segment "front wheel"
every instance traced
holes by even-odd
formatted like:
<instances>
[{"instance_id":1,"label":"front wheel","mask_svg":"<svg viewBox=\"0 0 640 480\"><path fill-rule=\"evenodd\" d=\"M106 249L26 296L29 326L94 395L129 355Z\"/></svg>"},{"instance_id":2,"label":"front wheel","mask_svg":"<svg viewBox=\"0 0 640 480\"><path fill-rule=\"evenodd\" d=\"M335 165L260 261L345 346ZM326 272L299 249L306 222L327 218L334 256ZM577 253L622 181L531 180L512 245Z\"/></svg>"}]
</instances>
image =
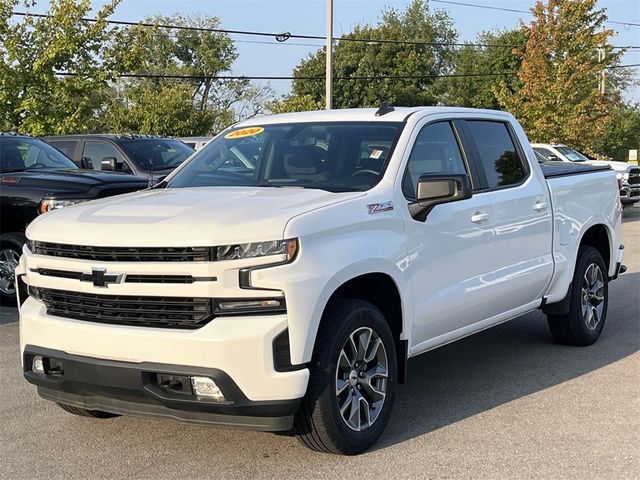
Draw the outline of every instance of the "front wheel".
<instances>
[{"instance_id":1,"label":"front wheel","mask_svg":"<svg viewBox=\"0 0 640 480\"><path fill-rule=\"evenodd\" d=\"M570 302L568 315L547 315L548 323L552 335L558 343L569 345L584 346L593 344L600 336L603 329L606 317L608 304L608 283L607 270L602 256L598 250L590 246L584 246L579 249L574 275L570 289Z\"/></svg>"},{"instance_id":2,"label":"front wheel","mask_svg":"<svg viewBox=\"0 0 640 480\"><path fill-rule=\"evenodd\" d=\"M310 368L309 388L295 419L295 429L299 439L306 446L317 451L350 455L360 453L373 445L381 435L389 419L394 399L397 370L397 364L394 340L388 324L381 312L372 304L359 300L340 300L330 304L317 337Z\"/></svg>"},{"instance_id":3,"label":"front wheel","mask_svg":"<svg viewBox=\"0 0 640 480\"><path fill-rule=\"evenodd\" d=\"M18 265L21 254L24 241L23 237L18 234L9 233L0 235L0 304L7 304L11 305L15 303L16 299L15 278L15 269Z\"/></svg>"}]
</instances>

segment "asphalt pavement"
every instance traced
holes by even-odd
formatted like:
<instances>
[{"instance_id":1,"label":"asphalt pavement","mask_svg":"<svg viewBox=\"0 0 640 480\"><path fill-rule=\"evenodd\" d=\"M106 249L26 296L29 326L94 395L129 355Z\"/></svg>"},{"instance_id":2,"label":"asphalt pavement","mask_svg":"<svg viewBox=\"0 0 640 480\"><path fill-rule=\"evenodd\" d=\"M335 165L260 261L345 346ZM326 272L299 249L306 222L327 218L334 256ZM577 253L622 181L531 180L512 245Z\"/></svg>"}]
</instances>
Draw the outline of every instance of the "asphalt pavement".
<instances>
[{"instance_id":1,"label":"asphalt pavement","mask_svg":"<svg viewBox=\"0 0 640 480\"><path fill-rule=\"evenodd\" d=\"M380 442L370 451L354 458L314 453L299 445L293 437L266 433L236 431L125 417L106 420L78 418L39 398L34 388L22 378L19 360L17 310L0 306L0 363L4 378L0 394L0 478L15 479L110 479L293 478L444 478L501 478L640 479L640 208L626 209L623 236L628 272L610 285L609 314L600 342L586 349L553 344L543 314L536 312L410 360L408 383L400 386L392 418Z\"/></svg>"}]
</instances>

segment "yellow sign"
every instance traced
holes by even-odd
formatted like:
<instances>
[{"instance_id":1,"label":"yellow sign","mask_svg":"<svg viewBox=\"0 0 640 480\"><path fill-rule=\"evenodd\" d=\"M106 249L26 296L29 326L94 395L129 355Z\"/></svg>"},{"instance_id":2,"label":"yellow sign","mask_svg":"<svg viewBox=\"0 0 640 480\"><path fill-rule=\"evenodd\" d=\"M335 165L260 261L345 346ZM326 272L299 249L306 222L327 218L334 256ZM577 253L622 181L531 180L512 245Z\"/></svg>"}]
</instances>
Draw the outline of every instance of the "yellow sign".
<instances>
[{"instance_id":1,"label":"yellow sign","mask_svg":"<svg viewBox=\"0 0 640 480\"><path fill-rule=\"evenodd\" d=\"M265 129L262 127L250 127L244 128L239 130L233 131L225 135L224 139L234 139L252 136L262 133Z\"/></svg>"}]
</instances>

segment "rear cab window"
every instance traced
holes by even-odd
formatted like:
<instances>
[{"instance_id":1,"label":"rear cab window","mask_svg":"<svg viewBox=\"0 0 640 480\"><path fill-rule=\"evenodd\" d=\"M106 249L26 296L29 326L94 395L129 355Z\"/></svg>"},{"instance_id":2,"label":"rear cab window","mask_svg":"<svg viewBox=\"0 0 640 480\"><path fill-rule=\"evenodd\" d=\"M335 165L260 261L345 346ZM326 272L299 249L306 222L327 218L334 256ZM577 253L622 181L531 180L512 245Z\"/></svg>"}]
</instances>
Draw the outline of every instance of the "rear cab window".
<instances>
[{"instance_id":1,"label":"rear cab window","mask_svg":"<svg viewBox=\"0 0 640 480\"><path fill-rule=\"evenodd\" d=\"M520 184L526 177L528 172L515 144L507 124L501 121L481 120L469 120L465 122L467 131L474 143L481 166L485 174L488 189L503 188Z\"/></svg>"}]
</instances>

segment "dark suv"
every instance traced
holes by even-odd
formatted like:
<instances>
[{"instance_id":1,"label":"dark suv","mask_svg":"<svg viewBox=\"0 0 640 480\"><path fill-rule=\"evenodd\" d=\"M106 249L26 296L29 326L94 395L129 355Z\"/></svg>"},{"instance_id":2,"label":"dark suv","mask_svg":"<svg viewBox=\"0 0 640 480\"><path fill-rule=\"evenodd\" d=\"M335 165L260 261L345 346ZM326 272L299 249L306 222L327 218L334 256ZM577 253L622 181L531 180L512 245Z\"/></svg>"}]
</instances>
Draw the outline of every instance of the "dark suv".
<instances>
[{"instance_id":1,"label":"dark suv","mask_svg":"<svg viewBox=\"0 0 640 480\"><path fill-rule=\"evenodd\" d=\"M14 271L26 240L24 233L28 224L40 214L52 210L66 207L81 202L139 190L146 188L148 183L146 179L124 174L83 170L59 151L42 141L31 137L11 134L0 133L0 304L4 301L12 302L15 297Z\"/></svg>"},{"instance_id":2,"label":"dark suv","mask_svg":"<svg viewBox=\"0 0 640 480\"><path fill-rule=\"evenodd\" d=\"M162 137L126 134L115 135L83 134L81 135L51 136L41 138L46 142L56 148L74 161L80 168L91 168L95 170L123 172L152 180L153 184L158 177L166 176L195 151L178 140Z\"/></svg>"}]
</instances>

